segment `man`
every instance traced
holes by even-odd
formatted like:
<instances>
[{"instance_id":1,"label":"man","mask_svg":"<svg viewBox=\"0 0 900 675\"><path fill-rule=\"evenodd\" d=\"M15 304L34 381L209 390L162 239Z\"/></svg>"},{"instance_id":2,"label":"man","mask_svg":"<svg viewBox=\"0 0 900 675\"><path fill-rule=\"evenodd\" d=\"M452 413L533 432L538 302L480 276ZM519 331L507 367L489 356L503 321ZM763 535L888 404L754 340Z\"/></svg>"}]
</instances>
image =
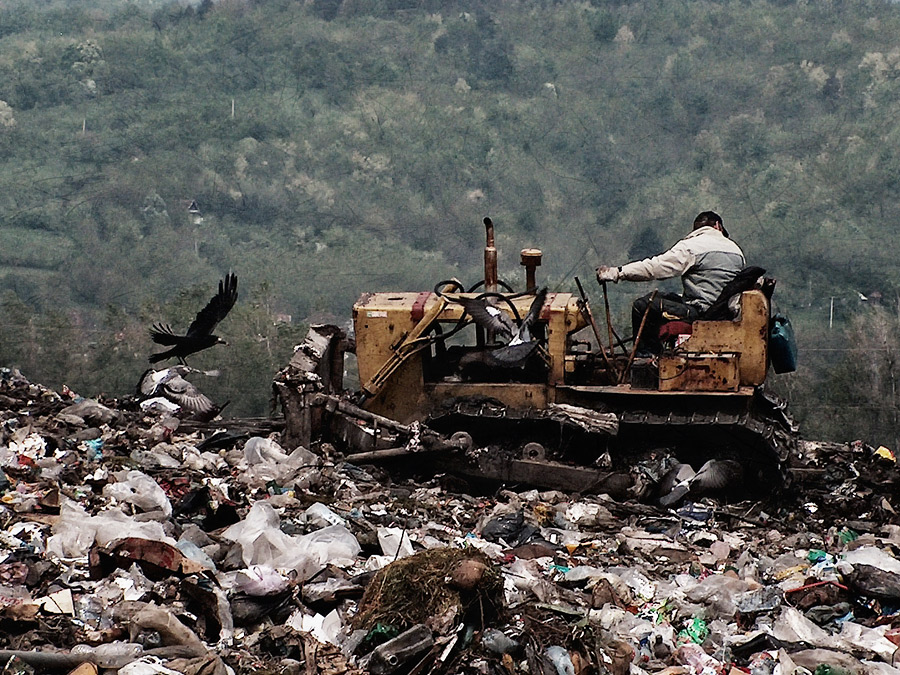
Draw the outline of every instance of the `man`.
<instances>
[{"instance_id":1,"label":"man","mask_svg":"<svg viewBox=\"0 0 900 675\"><path fill-rule=\"evenodd\" d=\"M601 266L596 269L598 281L604 282L660 280L682 275L683 295L671 293L655 294L651 293L635 300L632 309L632 326L635 338L646 310L650 307L641 337L639 352L659 353L663 348L659 340L659 329L668 320L694 321L716 300L724 287L745 265L745 259L740 247L730 239L720 216L713 211L704 211L697 216L693 224L693 231L667 251L654 257L616 267Z\"/></svg>"}]
</instances>

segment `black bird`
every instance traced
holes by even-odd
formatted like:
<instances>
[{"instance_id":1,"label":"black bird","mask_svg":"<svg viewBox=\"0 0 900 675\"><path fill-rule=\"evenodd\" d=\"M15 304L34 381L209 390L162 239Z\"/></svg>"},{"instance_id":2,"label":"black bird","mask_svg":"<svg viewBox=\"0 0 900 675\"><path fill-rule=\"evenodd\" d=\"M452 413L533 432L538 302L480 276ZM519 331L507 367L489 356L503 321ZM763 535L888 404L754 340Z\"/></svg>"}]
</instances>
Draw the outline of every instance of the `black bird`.
<instances>
[{"instance_id":1,"label":"black bird","mask_svg":"<svg viewBox=\"0 0 900 675\"><path fill-rule=\"evenodd\" d=\"M538 346L539 340L531 333L531 329L538 318L546 300L547 288L545 287L538 291L529 309L516 332L505 347L490 351L489 357L494 364L504 367L519 367L528 359Z\"/></svg>"},{"instance_id":2,"label":"black bird","mask_svg":"<svg viewBox=\"0 0 900 675\"><path fill-rule=\"evenodd\" d=\"M232 449L239 441L248 439L250 434L244 433L233 433L223 429L219 429L195 446L200 453L209 450Z\"/></svg>"},{"instance_id":3,"label":"black bird","mask_svg":"<svg viewBox=\"0 0 900 675\"><path fill-rule=\"evenodd\" d=\"M212 333L215 327L230 311L237 299L237 279L235 274L229 273L219 284L217 293L197 315L184 336L175 334L168 324L156 323L150 331L150 338L158 344L173 347L165 351L153 354L148 358L152 364L168 358L177 358L182 365L186 365L185 357L218 344L227 344L224 340Z\"/></svg>"}]
</instances>

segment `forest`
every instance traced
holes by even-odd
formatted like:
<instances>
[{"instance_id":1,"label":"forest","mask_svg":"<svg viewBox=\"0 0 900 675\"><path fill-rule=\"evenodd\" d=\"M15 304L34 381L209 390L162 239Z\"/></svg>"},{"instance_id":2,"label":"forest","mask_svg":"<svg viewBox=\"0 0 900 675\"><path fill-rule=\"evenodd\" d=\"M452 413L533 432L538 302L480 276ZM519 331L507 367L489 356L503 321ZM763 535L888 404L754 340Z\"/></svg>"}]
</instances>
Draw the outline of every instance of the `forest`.
<instances>
[{"instance_id":1,"label":"forest","mask_svg":"<svg viewBox=\"0 0 900 675\"><path fill-rule=\"evenodd\" d=\"M619 264L662 251L687 232L698 211L716 210L749 259L777 280L775 305L792 320L800 346L800 370L771 378L809 439L865 441L899 448L900 269L894 264L899 182L900 4L878 0L592 0L583 2L526 0L204 0L198 3L133 0L4 0L0 16L0 366L19 368L30 380L91 395L130 395L154 348L147 329L158 320L183 330L229 270L238 275L241 298L217 331L231 344L206 351L191 364L222 373L198 385L237 415L266 415L272 375L286 363L309 322L348 323L356 297L371 290L429 290L440 280L456 276L469 285L480 278L484 215L497 225L501 277L519 280L518 251L532 246L544 250L540 280L554 291L575 291L575 277L591 281L598 264ZM650 287L621 283L610 290L615 321L627 326L630 300Z\"/></svg>"}]
</instances>

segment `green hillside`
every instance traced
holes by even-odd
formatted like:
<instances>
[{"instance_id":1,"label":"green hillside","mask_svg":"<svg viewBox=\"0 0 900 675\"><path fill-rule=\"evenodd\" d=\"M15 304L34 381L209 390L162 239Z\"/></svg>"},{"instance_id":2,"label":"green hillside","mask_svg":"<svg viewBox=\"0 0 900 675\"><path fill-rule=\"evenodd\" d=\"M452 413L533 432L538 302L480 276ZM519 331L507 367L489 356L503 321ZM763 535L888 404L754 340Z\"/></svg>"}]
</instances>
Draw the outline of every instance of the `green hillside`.
<instances>
[{"instance_id":1,"label":"green hillside","mask_svg":"<svg viewBox=\"0 0 900 675\"><path fill-rule=\"evenodd\" d=\"M787 1L437 2L430 0L230 0L183 3L30 1L4 3L0 15L0 364L19 365L31 379L114 395L127 394L146 365L148 324L161 319L183 329L229 269L240 276L241 301L219 330L240 345L206 352L196 364L224 370L212 393L232 401L232 414L264 414L270 379L310 319L348 320L353 301L365 290L426 289L453 275L470 283L479 277L483 215L497 223L502 277L519 279L518 249L543 248L542 279L555 290L574 290L574 275L590 280L594 266L651 254L679 239L699 210L715 209L753 262L778 279L777 305L791 316L800 338L802 369L773 383L790 398L805 435L900 445L895 378L900 278L891 234L900 217L897 111L900 106L900 6L889 2ZM631 297L647 291L642 285L619 285L611 300L623 326ZM273 322L275 314L291 314L291 324Z\"/></svg>"}]
</instances>

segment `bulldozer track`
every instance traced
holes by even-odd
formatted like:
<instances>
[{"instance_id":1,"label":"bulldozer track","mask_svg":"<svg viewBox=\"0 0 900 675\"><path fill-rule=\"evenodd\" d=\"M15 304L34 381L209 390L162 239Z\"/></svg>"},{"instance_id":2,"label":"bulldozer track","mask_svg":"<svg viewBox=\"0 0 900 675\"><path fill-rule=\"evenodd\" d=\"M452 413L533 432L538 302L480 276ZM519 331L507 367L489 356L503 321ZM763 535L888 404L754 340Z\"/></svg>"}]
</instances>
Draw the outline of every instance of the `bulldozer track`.
<instances>
[{"instance_id":1,"label":"bulldozer track","mask_svg":"<svg viewBox=\"0 0 900 675\"><path fill-rule=\"evenodd\" d=\"M790 484L790 459L796 452L799 438L796 427L779 398L764 392L756 392L746 411L711 410L688 412L637 410L615 410L613 406L599 405L593 412L607 420L607 425L596 424L592 429L565 413L553 414L550 410L519 409L506 406L496 400L477 398L457 400L445 406L427 421L445 435L451 430L464 430L471 433L477 444L503 447L506 451L533 446L535 440L546 444L546 459L582 465L595 460L605 451L609 451L615 461L626 466L645 450L668 448L682 457L690 456L694 463L727 455L741 462L751 483L764 490L783 488ZM555 446L546 442L554 436L554 429L559 429L557 438L567 441ZM563 427L573 430L572 434L561 434ZM585 445L591 448L589 457L584 454ZM527 451L522 453L524 459L533 459ZM571 451L577 447L582 450L579 454Z\"/></svg>"}]
</instances>

